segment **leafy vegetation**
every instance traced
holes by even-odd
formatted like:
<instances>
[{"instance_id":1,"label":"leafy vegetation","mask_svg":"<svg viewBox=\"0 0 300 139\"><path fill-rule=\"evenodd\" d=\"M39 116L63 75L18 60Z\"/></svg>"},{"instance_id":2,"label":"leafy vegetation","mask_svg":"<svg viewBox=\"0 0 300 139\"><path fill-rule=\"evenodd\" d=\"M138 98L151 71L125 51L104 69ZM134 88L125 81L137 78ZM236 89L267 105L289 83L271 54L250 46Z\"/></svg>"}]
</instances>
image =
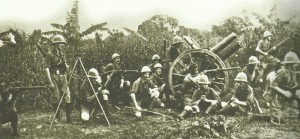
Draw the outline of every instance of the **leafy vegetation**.
<instances>
[{"instance_id":1,"label":"leafy vegetation","mask_svg":"<svg viewBox=\"0 0 300 139\"><path fill-rule=\"evenodd\" d=\"M103 67L111 61L111 55L116 52L121 55L123 69L134 69L139 70L144 65L149 63L153 54L159 54L162 58L164 55L163 39L169 45L175 35L184 36L182 35L190 36L195 39L202 48L210 48L216 44L231 33L235 32L243 47L226 61L232 66L245 66L250 55L254 55L254 50L257 43L265 30L269 30L274 34L275 38L272 43L276 44L291 34L300 33L300 28L299 24L294 23L289 20L285 21L275 18L271 9L269 17L264 17L256 13L248 13L245 11L244 17L231 17L227 19L221 24L213 26L212 31L203 31L195 29L190 29L178 24L178 20L171 17L160 15L156 15L140 24L137 31L109 29L105 28L106 22L94 25L85 31L80 32L77 1L75 2L65 25L53 23L50 25L57 30L47 31L36 30L31 34L26 34L20 31L12 29L6 32L0 33L0 40L7 40L7 34L12 33L15 37L15 43L7 41L0 49L1 54L0 59L1 82L5 82L5 87L10 86L30 86L45 85L44 59L40 50L36 47L36 43L41 44L42 50L47 52L51 46L51 37L48 35L61 34L67 39L70 47L66 49L68 64L73 67L79 54L86 69L95 68L101 71ZM100 119L93 119L97 123L82 124L78 118L78 112L76 113L75 124L67 126L64 124L59 124L55 125L53 130L49 130L50 120L53 113L44 111L50 111L51 105L50 94L48 90L38 91L24 92L19 96L17 107L20 113L21 121L20 125L21 133L27 138L80 138L87 137L91 138L95 137L128 138L196 138L200 137L207 138L224 137L235 138L263 137L269 132L274 132L274 135L270 135L270 138L277 138L276 134L290 133L292 139L294 136L299 137L299 122L292 119L288 121L281 126L275 126L269 123L262 123L246 124L244 118L227 118L219 121L225 122L229 120L227 129L230 130L224 133L216 128L216 134L212 134L213 131L207 129L204 125L210 125L204 121L211 121L210 117L201 118L195 117L182 121L150 115L142 119L137 119L133 117L132 111L127 109L114 112L113 127L108 127L104 125L100 114ZM273 53L275 57L282 59L285 53L290 50L300 53L299 46L300 40L292 38ZM72 92L76 92L77 84L84 78L82 70L81 75L72 80L70 85ZM126 78L133 82L139 75L135 73L125 73ZM95 33L95 39L84 39L85 36L93 33ZM109 35L105 38L101 35L102 31L107 31ZM125 35L127 31L130 35Z\"/></svg>"}]
</instances>

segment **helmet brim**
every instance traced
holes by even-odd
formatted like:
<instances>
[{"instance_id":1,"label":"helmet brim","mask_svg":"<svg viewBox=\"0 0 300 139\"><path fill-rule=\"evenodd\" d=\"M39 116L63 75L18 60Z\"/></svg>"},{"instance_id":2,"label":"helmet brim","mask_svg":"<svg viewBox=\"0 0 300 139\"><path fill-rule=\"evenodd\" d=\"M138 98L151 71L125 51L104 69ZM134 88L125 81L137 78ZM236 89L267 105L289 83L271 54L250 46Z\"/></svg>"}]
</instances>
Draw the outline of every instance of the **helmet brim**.
<instances>
[{"instance_id":1,"label":"helmet brim","mask_svg":"<svg viewBox=\"0 0 300 139\"><path fill-rule=\"evenodd\" d=\"M68 42L62 41L54 41L56 42L52 42L51 45L58 44L66 44Z\"/></svg>"},{"instance_id":2,"label":"helmet brim","mask_svg":"<svg viewBox=\"0 0 300 139\"><path fill-rule=\"evenodd\" d=\"M211 82L198 82L198 84L207 85L211 84Z\"/></svg>"},{"instance_id":3,"label":"helmet brim","mask_svg":"<svg viewBox=\"0 0 300 139\"><path fill-rule=\"evenodd\" d=\"M239 79L234 79L234 81L239 82L247 82L248 84L248 81Z\"/></svg>"},{"instance_id":4,"label":"helmet brim","mask_svg":"<svg viewBox=\"0 0 300 139\"><path fill-rule=\"evenodd\" d=\"M258 62L250 62L247 64L260 64L259 60Z\"/></svg>"},{"instance_id":5,"label":"helmet brim","mask_svg":"<svg viewBox=\"0 0 300 139\"><path fill-rule=\"evenodd\" d=\"M284 61L280 63L283 64L300 64L300 61L293 61L295 62L291 61Z\"/></svg>"},{"instance_id":6,"label":"helmet brim","mask_svg":"<svg viewBox=\"0 0 300 139\"><path fill-rule=\"evenodd\" d=\"M96 79L100 77L98 76L96 76L88 75L88 78L92 78Z\"/></svg>"},{"instance_id":7,"label":"helmet brim","mask_svg":"<svg viewBox=\"0 0 300 139\"><path fill-rule=\"evenodd\" d=\"M175 42L171 44L173 45L181 43L184 43L184 41L178 41L180 42Z\"/></svg>"}]
</instances>

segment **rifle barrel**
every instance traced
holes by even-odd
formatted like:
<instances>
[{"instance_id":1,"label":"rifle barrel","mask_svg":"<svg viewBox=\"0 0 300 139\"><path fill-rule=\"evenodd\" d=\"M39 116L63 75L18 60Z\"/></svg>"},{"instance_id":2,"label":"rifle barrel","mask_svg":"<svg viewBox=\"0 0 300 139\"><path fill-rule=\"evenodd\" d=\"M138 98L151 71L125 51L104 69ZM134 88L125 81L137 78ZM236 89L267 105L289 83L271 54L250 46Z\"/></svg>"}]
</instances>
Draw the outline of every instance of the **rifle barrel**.
<instances>
[{"instance_id":1,"label":"rifle barrel","mask_svg":"<svg viewBox=\"0 0 300 139\"><path fill-rule=\"evenodd\" d=\"M30 86L28 87L15 87L14 89L26 90L30 90L43 89L47 89L47 87L45 86Z\"/></svg>"}]
</instances>

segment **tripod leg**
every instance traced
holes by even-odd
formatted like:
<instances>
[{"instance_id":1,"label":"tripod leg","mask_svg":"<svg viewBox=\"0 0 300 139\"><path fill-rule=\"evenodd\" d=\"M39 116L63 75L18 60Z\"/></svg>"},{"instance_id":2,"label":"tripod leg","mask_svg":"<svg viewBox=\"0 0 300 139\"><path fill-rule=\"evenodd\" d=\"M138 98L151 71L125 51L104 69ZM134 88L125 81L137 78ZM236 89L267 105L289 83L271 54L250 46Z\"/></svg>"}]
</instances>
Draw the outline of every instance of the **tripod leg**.
<instances>
[{"instance_id":1,"label":"tripod leg","mask_svg":"<svg viewBox=\"0 0 300 139\"><path fill-rule=\"evenodd\" d=\"M93 90L94 95L95 93L96 99L103 113L108 125L110 126L110 123L104 110L102 105L101 104L99 99L95 92L95 89L94 89L92 84L85 69L81 60L79 58L79 61L81 65L81 67L82 67L87 79L88 80L92 90Z\"/></svg>"},{"instance_id":2,"label":"tripod leg","mask_svg":"<svg viewBox=\"0 0 300 139\"><path fill-rule=\"evenodd\" d=\"M60 106L65 94L63 94L56 109L55 115L54 115L50 125L50 129L51 129L54 121L59 110Z\"/></svg>"}]
</instances>

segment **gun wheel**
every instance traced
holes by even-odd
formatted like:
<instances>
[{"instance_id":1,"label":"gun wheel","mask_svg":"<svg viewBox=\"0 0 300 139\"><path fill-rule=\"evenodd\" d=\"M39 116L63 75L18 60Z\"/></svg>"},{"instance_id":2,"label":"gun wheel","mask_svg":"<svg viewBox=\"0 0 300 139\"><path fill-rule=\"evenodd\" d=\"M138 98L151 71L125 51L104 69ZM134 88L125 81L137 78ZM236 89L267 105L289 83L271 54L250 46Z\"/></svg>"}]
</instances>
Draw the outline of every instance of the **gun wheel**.
<instances>
[{"instance_id":1,"label":"gun wheel","mask_svg":"<svg viewBox=\"0 0 300 139\"><path fill-rule=\"evenodd\" d=\"M186 90L182 90L182 86L184 78L189 72L189 67L192 63L196 63L198 67L198 74L202 73L206 70L217 69L221 69L226 68L226 66L224 62L220 59L220 57L213 53L205 49L193 49L184 52L178 56L170 67L168 74L168 81L170 89L174 95L177 91L184 91ZM213 71L204 73L208 76L211 83L209 86L211 87L222 94L227 91L229 83L229 76L228 71Z\"/></svg>"}]
</instances>

